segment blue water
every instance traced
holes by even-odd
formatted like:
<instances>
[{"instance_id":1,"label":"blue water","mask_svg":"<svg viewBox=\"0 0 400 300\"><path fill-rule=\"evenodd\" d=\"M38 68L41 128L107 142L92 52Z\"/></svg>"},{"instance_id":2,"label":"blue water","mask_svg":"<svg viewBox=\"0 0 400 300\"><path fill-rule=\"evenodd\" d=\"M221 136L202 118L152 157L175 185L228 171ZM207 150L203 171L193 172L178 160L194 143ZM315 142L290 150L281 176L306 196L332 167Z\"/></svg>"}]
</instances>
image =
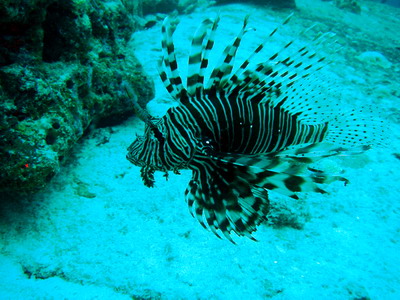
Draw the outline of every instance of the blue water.
<instances>
[{"instance_id":1,"label":"blue water","mask_svg":"<svg viewBox=\"0 0 400 300\"><path fill-rule=\"evenodd\" d=\"M392 5L396 7L400 7L400 1L398 0L384 0L381 2L389 5Z\"/></svg>"}]
</instances>

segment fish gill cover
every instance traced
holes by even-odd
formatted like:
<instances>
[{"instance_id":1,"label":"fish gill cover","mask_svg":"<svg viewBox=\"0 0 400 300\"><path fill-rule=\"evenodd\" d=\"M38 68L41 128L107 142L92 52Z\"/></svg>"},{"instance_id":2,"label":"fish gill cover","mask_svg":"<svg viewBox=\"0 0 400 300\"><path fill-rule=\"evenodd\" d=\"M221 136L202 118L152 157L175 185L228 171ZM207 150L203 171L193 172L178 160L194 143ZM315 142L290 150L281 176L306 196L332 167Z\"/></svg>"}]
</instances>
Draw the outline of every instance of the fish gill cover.
<instances>
[{"instance_id":1,"label":"fish gill cover","mask_svg":"<svg viewBox=\"0 0 400 300\"><path fill-rule=\"evenodd\" d=\"M185 198L191 213L203 227L210 230L219 237L223 236L234 243L231 233L251 238L258 225L266 220L270 209L269 192L274 191L298 200L301 192L326 193L322 185L334 181L349 182L339 174L316 167L316 161L326 157L360 154L374 146L383 144L385 139L384 123L368 106L346 110L338 100L340 96L327 78L318 78L321 69L329 63L329 58L318 53L319 45L335 48L334 34L327 32L316 36L310 45L300 45L294 40L288 40L280 50L271 53L270 47L274 34L289 21L291 15L269 34L261 44L255 45L254 50L244 61L235 64L236 54L246 33L253 30L248 26L249 18L245 18L241 30L222 52L215 66L209 66L210 54L213 50L218 25L220 20L218 15L215 19L205 19L198 28L192 40L186 78L182 78L173 39L176 26L167 16L162 25L162 55L159 65L159 75L168 92L178 105L169 109L162 118L155 118L136 105L137 114L146 124L144 136L139 137L129 146L127 160L140 167L144 185L154 187L154 171L163 171L167 178L169 170L179 175L179 170L188 169L192 171L192 177L185 192Z\"/></svg>"}]
</instances>

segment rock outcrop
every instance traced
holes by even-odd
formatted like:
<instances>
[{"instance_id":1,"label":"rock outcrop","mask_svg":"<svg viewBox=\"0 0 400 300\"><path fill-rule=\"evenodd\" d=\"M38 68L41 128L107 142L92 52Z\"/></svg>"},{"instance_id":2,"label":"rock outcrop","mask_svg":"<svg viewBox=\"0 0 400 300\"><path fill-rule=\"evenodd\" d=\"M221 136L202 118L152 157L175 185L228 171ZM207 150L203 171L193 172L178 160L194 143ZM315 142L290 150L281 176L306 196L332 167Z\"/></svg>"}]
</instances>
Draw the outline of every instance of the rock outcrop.
<instances>
[{"instance_id":1,"label":"rock outcrop","mask_svg":"<svg viewBox=\"0 0 400 300\"><path fill-rule=\"evenodd\" d=\"M2 199L11 193L24 194L39 191L57 172L61 162L65 159L74 145L84 134L90 125L103 126L116 123L133 114L132 106L128 98L121 88L123 82L129 82L135 91L142 107L153 97L152 81L147 78L131 50L126 48L126 43L138 25L135 16L142 13L132 6L128 11L122 1L110 2L76 0L56 1L52 0L18 1L5 0L0 2L0 190Z\"/></svg>"}]
</instances>

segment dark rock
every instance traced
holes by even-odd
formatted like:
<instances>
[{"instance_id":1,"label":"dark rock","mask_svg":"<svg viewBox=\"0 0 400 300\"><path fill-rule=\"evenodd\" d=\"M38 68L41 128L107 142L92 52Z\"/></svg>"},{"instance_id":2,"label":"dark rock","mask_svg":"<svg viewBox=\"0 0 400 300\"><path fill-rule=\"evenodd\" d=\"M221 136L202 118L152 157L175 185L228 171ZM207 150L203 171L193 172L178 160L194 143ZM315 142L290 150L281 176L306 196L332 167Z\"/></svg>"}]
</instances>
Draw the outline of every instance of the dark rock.
<instances>
[{"instance_id":1,"label":"dark rock","mask_svg":"<svg viewBox=\"0 0 400 300\"><path fill-rule=\"evenodd\" d=\"M361 7L357 0L335 0L335 4L338 8L342 9L347 10L354 13L359 14L361 13Z\"/></svg>"},{"instance_id":2,"label":"dark rock","mask_svg":"<svg viewBox=\"0 0 400 300\"><path fill-rule=\"evenodd\" d=\"M143 2L143 14L145 15L149 14L162 13L168 13L173 11L177 8L179 4L179 0L152 0L150 1L146 0L144 1Z\"/></svg>"},{"instance_id":3,"label":"dark rock","mask_svg":"<svg viewBox=\"0 0 400 300\"><path fill-rule=\"evenodd\" d=\"M69 154L74 145L83 135L90 125L99 126L107 126L117 124L133 114L132 104L121 87L122 82L129 82L138 96L139 104L143 107L153 96L153 85L143 72L140 64L126 44L137 25L132 11L128 12L121 2L109 4L98 1L70 1L24 1L19 5L13 5L11 1L3 1L0 5L0 188L0 193L25 194L39 191L58 171L61 163Z\"/></svg>"},{"instance_id":4,"label":"dark rock","mask_svg":"<svg viewBox=\"0 0 400 300\"><path fill-rule=\"evenodd\" d=\"M217 0L215 1L219 4L234 3L241 3L239 2L246 3L250 3L260 5L267 5L276 8L296 8L296 5L295 0Z\"/></svg>"}]
</instances>

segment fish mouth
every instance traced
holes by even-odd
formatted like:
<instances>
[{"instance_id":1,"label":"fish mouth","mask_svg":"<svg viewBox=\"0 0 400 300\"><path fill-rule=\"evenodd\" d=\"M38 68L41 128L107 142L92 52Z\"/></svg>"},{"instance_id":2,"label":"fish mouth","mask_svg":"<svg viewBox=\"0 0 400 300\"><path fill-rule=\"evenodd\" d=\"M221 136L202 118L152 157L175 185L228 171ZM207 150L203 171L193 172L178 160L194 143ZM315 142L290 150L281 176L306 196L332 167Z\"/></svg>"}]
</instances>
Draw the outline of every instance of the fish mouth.
<instances>
[{"instance_id":1,"label":"fish mouth","mask_svg":"<svg viewBox=\"0 0 400 300\"><path fill-rule=\"evenodd\" d=\"M140 167L145 167L153 169L155 171L167 171L168 169L163 165L156 165L149 163L147 163L141 160L139 160L132 156L128 153L126 156L127 160L133 164L134 165Z\"/></svg>"}]
</instances>

